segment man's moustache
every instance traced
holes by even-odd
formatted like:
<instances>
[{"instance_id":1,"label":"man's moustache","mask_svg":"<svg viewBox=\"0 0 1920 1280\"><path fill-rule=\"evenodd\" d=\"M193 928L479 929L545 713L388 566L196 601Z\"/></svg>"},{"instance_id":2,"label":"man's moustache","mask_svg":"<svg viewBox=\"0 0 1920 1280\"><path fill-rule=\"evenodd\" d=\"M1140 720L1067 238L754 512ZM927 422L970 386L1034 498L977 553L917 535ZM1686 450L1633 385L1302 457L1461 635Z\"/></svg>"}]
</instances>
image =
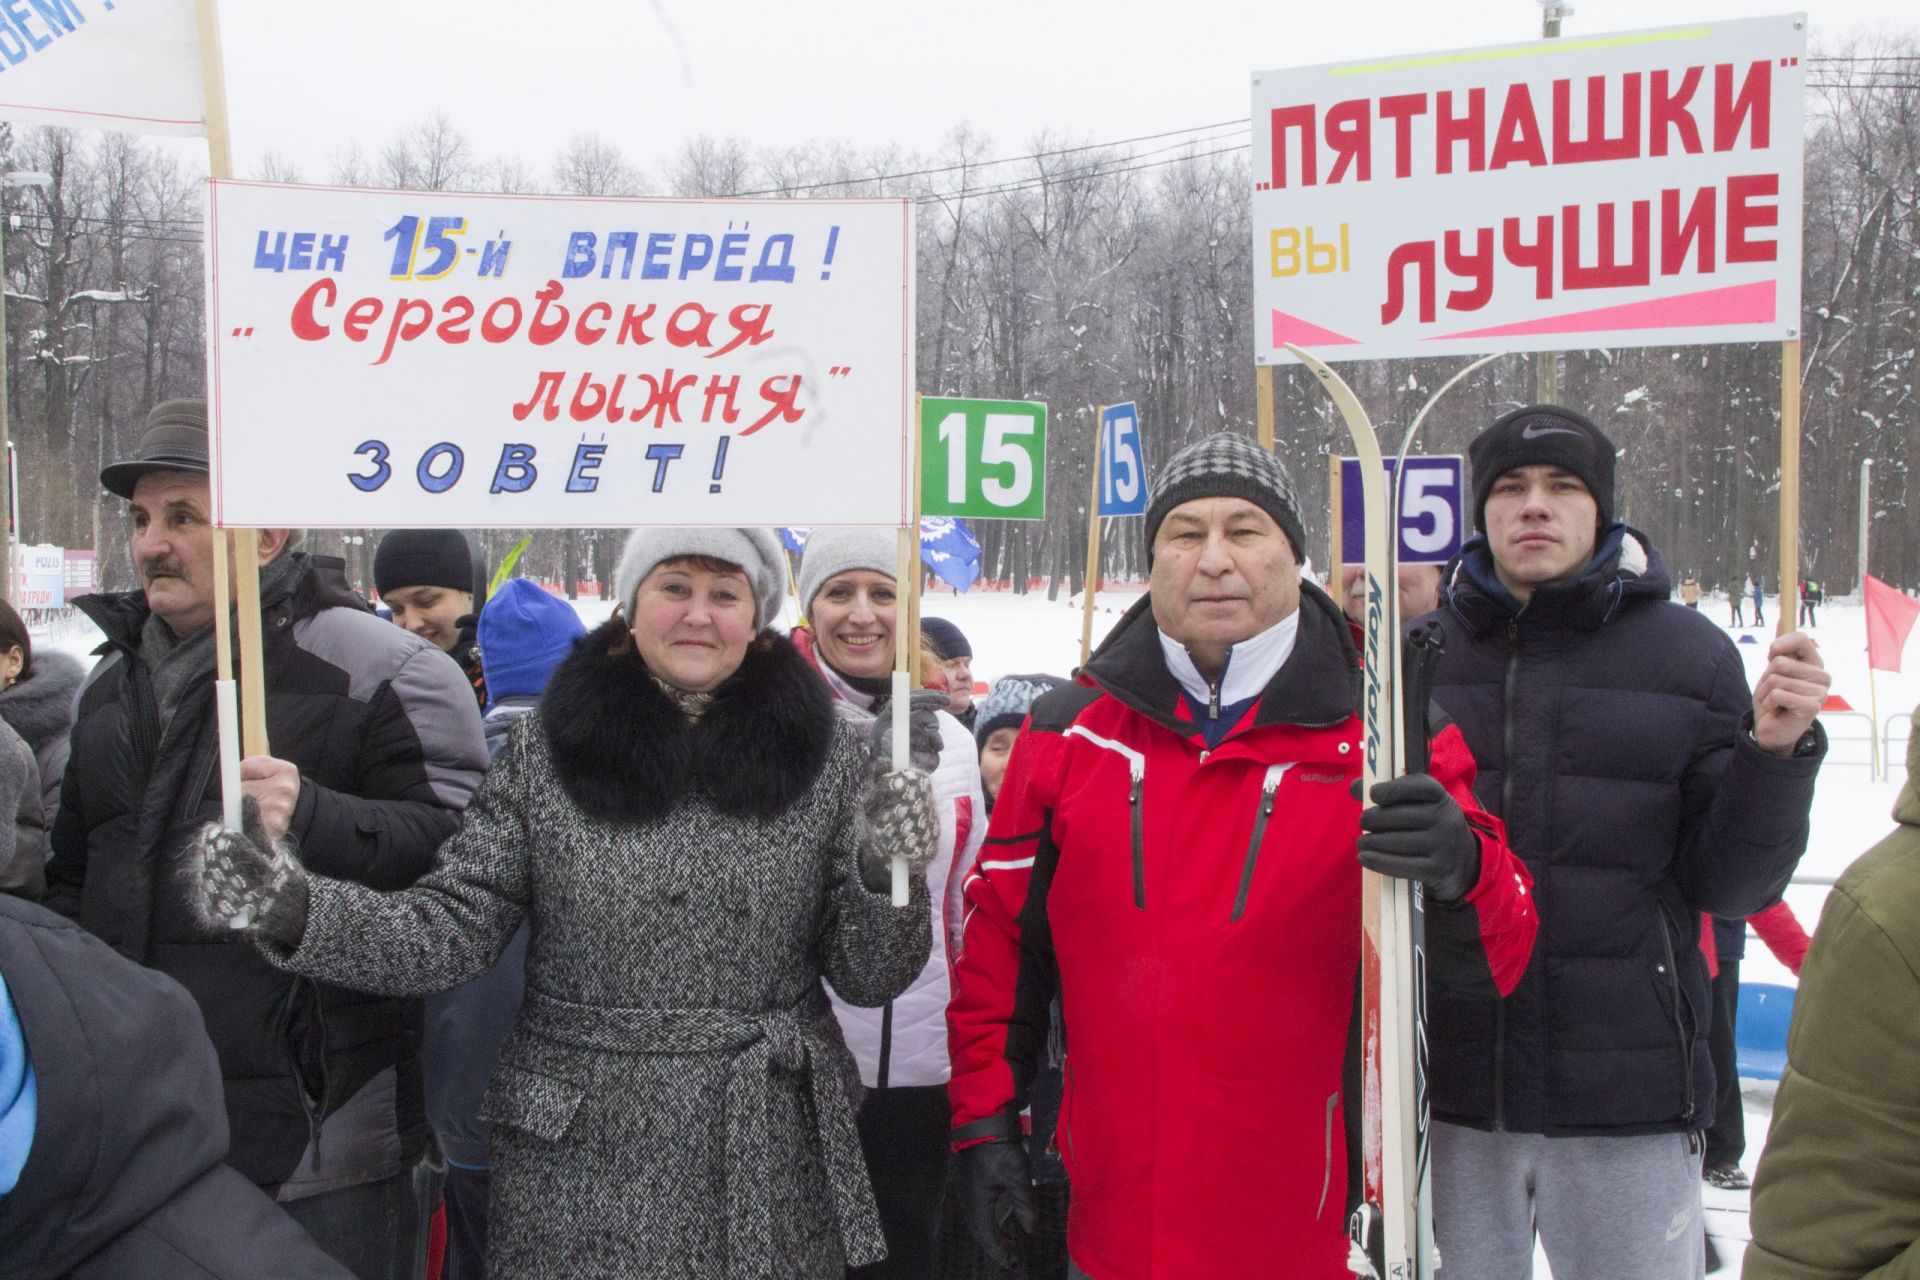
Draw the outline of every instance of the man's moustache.
<instances>
[{"instance_id":1,"label":"man's moustache","mask_svg":"<svg viewBox=\"0 0 1920 1280\"><path fill-rule=\"evenodd\" d=\"M143 580L149 583L160 576L171 576L191 581L183 563L176 560L163 559L146 562L142 567Z\"/></svg>"}]
</instances>

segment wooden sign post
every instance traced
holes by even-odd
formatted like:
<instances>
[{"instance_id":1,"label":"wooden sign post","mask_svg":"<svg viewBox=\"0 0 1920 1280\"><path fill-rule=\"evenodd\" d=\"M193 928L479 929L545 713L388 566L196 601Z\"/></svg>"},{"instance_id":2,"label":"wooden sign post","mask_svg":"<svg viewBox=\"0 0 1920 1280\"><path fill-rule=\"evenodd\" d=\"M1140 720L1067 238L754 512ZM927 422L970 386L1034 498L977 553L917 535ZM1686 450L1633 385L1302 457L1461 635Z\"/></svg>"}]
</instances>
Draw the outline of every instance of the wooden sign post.
<instances>
[{"instance_id":1,"label":"wooden sign post","mask_svg":"<svg viewBox=\"0 0 1920 1280\"><path fill-rule=\"evenodd\" d=\"M1101 451L1102 421L1106 406L1098 406L1094 418L1094 435L1090 470L1092 482L1089 510L1088 554L1083 591L1083 617L1079 664L1084 667L1091 655L1094 606L1099 576L1101 481Z\"/></svg>"}]
</instances>

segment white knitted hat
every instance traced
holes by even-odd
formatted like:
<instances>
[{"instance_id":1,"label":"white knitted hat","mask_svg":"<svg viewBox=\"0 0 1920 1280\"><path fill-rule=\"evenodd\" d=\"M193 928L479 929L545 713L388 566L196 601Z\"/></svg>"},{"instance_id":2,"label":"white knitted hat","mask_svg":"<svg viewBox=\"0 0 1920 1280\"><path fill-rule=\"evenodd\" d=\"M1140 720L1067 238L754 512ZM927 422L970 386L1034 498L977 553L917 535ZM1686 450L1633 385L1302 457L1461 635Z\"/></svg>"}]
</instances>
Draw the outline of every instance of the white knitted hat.
<instances>
[{"instance_id":1,"label":"white knitted hat","mask_svg":"<svg viewBox=\"0 0 1920 1280\"><path fill-rule=\"evenodd\" d=\"M755 603L755 629L764 628L778 615L785 597L785 563L779 540L768 528L643 528L632 531L615 569L615 602L630 614L637 588L651 570L661 562L685 556L709 557L739 566L748 580Z\"/></svg>"},{"instance_id":2,"label":"white knitted hat","mask_svg":"<svg viewBox=\"0 0 1920 1280\"><path fill-rule=\"evenodd\" d=\"M898 530L880 527L817 527L811 531L805 547L798 577L799 604L802 612L810 617L813 598L828 580L849 570L866 569L895 579L898 573Z\"/></svg>"}]
</instances>

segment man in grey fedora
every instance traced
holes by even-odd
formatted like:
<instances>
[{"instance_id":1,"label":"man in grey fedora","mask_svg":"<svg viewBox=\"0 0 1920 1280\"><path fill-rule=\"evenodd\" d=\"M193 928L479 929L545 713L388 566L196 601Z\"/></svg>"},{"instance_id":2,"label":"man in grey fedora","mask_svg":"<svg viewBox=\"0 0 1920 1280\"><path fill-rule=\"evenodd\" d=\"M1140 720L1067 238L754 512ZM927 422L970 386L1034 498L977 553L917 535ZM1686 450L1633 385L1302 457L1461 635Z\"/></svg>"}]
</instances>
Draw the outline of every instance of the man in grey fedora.
<instances>
[{"instance_id":1,"label":"man in grey fedora","mask_svg":"<svg viewBox=\"0 0 1920 1280\"><path fill-rule=\"evenodd\" d=\"M196 998L219 1057L232 1142L228 1162L266 1191L332 1255L364 1280L422 1276L435 1164L421 1096L419 1001L372 996L278 972L238 935L211 935L194 922L174 868L191 833L222 811L213 687L215 610L232 607L214 596L206 402L179 398L155 406L134 454L105 467L100 481L133 515L132 557L142 589L76 600L107 637L80 697L48 871L48 903L132 959L170 975ZM478 709L457 668L431 645L379 620L347 585L340 561L301 552L298 530L263 529L258 537L264 684L270 752L240 762L249 819L294 841L308 867L380 889L402 888L425 872L483 773L486 759Z\"/></svg>"}]
</instances>

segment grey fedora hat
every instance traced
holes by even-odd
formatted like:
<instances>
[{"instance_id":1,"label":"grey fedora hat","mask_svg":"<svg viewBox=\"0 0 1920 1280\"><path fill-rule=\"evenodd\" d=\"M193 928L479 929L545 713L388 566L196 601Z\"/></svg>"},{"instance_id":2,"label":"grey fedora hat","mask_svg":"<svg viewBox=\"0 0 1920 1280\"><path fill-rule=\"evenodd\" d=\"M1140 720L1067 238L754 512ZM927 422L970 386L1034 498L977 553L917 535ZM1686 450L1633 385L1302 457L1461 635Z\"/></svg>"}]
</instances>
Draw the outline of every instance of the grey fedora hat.
<instances>
[{"instance_id":1,"label":"grey fedora hat","mask_svg":"<svg viewBox=\"0 0 1920 1280\"><path fill-rule=\"evenodd\" d=\"M108 464L100 473L101 486L121 497L130 500L139 477L149 471L164 470L209 474L208 415L204 398L178 398L162 402L150 411L145 429L132 457Z\"/></svg>"}]
</instances>

